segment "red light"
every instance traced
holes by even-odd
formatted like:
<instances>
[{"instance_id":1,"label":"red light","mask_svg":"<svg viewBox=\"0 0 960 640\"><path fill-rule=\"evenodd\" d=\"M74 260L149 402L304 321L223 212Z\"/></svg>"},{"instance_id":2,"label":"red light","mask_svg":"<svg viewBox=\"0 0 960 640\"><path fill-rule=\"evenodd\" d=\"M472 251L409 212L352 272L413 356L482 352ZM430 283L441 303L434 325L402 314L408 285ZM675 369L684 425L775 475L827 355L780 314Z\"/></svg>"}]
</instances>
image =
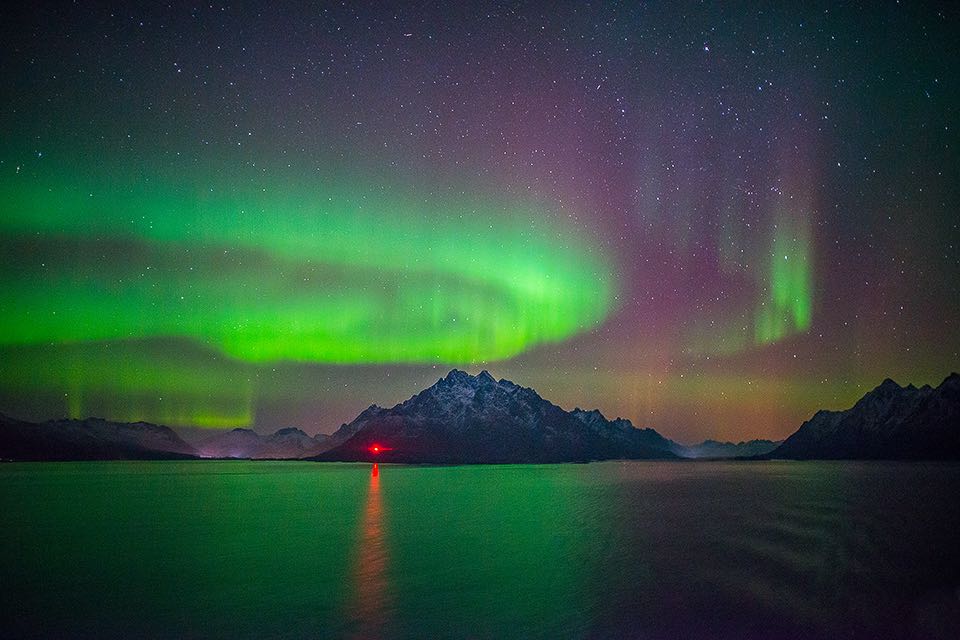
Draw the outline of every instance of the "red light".
<instances>
[{"instance_id":1,"label":"red light","mask_svg":"<svg viewBox=\"0 0 960 640\"><path fill-rule=\"evenodd\" d=\"M378 454L382 452L392 450L391 448L381 445L377 444L373 444L368 447L368 450L373 454Z\"/></svg>"}]
</instances>

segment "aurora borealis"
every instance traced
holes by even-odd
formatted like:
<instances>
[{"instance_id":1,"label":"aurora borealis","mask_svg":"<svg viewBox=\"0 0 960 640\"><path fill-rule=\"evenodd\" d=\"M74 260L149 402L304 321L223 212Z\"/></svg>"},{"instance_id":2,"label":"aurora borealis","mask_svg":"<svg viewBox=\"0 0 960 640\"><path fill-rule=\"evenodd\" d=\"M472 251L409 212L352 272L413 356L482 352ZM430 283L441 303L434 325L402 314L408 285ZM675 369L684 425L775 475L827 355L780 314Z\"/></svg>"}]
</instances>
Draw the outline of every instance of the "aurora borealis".
<instances>
[{"instance_id":1,"label":"aurora borealis","mask_svg":"<svg viewBox=\"0 0 960 640\"><path fill-rule=\"evenodd\" d=\"M611 277L599 259L578 245L576 232L550 227L536 205L454 197L431 199L381 184L375 189L312 177L314 189L287 184L253 189L232 182L202 189L187 176L171 177L155 189L140 175L122 182L122 170L114 169L87 180L18 182L16 190L3 194L5 230L15 238L30 238L24 251L50 256L32 270L24 269L8 291L7 305L23 308L2 325L3 340L10 345L167 337L186 337L243 362L303 361L320 363L471 362L509 358L540 342L560 340L602 321L611 302ZM50 235L66 236L71 248L60 252ZM119 260L90 258L119 250Z\"/></svg>"},{"instance_id":2,"label":"aurora borealis","mask_svg":"<svg viewBox=\"0 0 960 640\"><path fill-rule=\"evenodd\" d=\"M841 408L886 377L917 384L935 383L960 364L960 249L957 136L956 11L932 5L782 8L570 3L316 6L292 3L260 10L242 6L92 8L49 5L3 11L8 33L0 60L5 86L0 123L0 411L35 419L88 415L198 427L299 428L329 432L373 402L390 405L425 387L451 367L488 368L564 406L596 407L679 440L782 438L820 407Z\"/></svg>"}]
</instances>

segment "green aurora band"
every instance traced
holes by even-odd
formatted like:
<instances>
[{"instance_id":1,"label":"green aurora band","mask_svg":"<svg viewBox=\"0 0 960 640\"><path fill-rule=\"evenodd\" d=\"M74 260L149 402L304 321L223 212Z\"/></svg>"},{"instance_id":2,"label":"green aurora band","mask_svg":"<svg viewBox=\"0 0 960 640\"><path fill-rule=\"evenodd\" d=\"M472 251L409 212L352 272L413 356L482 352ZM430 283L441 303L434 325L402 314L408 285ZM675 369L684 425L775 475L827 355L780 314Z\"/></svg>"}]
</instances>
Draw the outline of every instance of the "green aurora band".
<instances>
[{"instance_id":1,"label":"green aurora band","mask_svg":"<svg viewBox=\"0 0 960 640\"><path fill-rule=\"evenodd\" d=\"M757 344L767 344L778 341L789 335L805 332L810 326L812 315L812 283L809 230L805 218L792 218L781 215L774 232L770 250L768 280L765 287L769 295L767 299L761 301L756 314L755 339Z\"/></svg>"},{"instance_id":2,"label":"green aurora band","mask_svg":"<svg viewBox=\"0 0 960 640\"><path fill-rule=\"evenodd\" d=\"M755 263L762 266L759 270L747 269L721 252L721 268L740 277L753 298L752 307L737 308L737 314L723 313L707 314L685 335L685 348L688 353L727 356L733 356L754 348L772 344L809 330L812 321L814 294L813 251L808 213L802 209L789 213L781 209L774 217L764 250L755 256ZM738 236L725 229L721 247L733 246L732 237L742 238L746 235L741 231Z\"/></svg>"},{"instance_id":3,"label":"green aurora band","mask_svg":"<svg viewBox=\"0 0 960 640\"><path fill-rule=\"evenodd\" d=\"M210 427L253 425L258 401L281 402L289 391L277 388L276 377L293 366L422 363L467 364L507 359L540 344L559 342L597 326L610 313L616 286L612 266L593 241L557 218L562 214L542 203L513 198L489 199L456 188L438 193L371 174L367 179L322 176L286 180L224 171L148 173L122 166L84 169L82 162L62 163L60 171L20 172L0 180L0 390L10 395L62 397L65 415Z\"/></svg>"},{"instance_id":4,"label":"green aurora band","mask_svg":"<svg viewBox=\"0 0 960 640\"><path fill-rule=\"evenodd\" d=\"M61 399L65 416L77 419L98 416L125 422L146 421L169 425L223 428L251 425L255 419L255 399L277 397L277 390L269 377L265 381L263 368L224 357L198 346L168 339L9 347L2 349L3 362L0 366L0 388L35 397L46 396L50 405Z\"/></svg>"},{"instance_id":5,"label":"green aurora band","mask_svg":"<svg viewBox=\"0 0 960 640\"><path fill-rule=\"evenodd\" d=\"M245 362L299 361L324 363L475 362L509 358L537 344L564 340L601 322L610 310L614 282L605 258L569 229L550 223L544 208L534 203L492 202L469 197L418 197L404 189L391 190L325 180L309 187L293 184L269 189L221 183L212 187L190 180L158 184L116 171L109 178L62 175L55 181L19 177L0 186L0 227L6 237L5 248L21 261L5 268L0 339L6 346L184 336Z\"/></svg>"}]
</instances>

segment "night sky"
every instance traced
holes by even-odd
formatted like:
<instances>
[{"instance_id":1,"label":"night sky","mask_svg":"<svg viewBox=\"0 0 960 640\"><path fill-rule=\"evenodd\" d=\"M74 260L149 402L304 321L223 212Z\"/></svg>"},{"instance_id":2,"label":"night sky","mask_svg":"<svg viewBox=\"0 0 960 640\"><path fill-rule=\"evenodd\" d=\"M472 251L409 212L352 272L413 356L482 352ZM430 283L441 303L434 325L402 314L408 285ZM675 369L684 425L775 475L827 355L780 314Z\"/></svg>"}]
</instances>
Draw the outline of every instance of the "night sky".
<instances>
[{"instance_id":1,"label":"night sky","mask_svg":"<svg viewBox=\"0 0 960 640\"><path fill-rule=\"evenodd\" d=\"M427 386L454 366L514 380L568 409L593 406L681 441L787 436L818 408L843 408L888 376L903 384L935 384L960 365L960 156L958 150L960 11L948 3L791 3L774 8L735 3L379 3L344 5L146 3L114 7L35 3L0 10L0 132L0 411L30 419L95 416L199 427L251 426L264 433L289 425L329 433L371 403L391 405Z\"/></svg>"}]
</instances>

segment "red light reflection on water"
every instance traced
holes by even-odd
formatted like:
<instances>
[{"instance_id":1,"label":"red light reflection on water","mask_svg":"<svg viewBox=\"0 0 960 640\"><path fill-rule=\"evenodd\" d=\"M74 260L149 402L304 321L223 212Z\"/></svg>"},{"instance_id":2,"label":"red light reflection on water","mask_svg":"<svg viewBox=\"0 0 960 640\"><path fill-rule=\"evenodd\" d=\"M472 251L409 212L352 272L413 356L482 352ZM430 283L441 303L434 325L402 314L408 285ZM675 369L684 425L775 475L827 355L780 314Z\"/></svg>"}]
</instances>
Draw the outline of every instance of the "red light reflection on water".
<instances>
[{"instance_id":1,"label":"red light reflection on water","mask_svg":"<svg viewBox=\"0 0 960 640\"><path fill-rule=\"evenodd\" d=\"M352 574L353 592L349 607L349 616L354 637L362 638L385 637L390 606L388 594L387 553L380 486L380 477L378 465L373 463L361 526L358 535L358 545Z\"/></svg>"}]
</instances>

